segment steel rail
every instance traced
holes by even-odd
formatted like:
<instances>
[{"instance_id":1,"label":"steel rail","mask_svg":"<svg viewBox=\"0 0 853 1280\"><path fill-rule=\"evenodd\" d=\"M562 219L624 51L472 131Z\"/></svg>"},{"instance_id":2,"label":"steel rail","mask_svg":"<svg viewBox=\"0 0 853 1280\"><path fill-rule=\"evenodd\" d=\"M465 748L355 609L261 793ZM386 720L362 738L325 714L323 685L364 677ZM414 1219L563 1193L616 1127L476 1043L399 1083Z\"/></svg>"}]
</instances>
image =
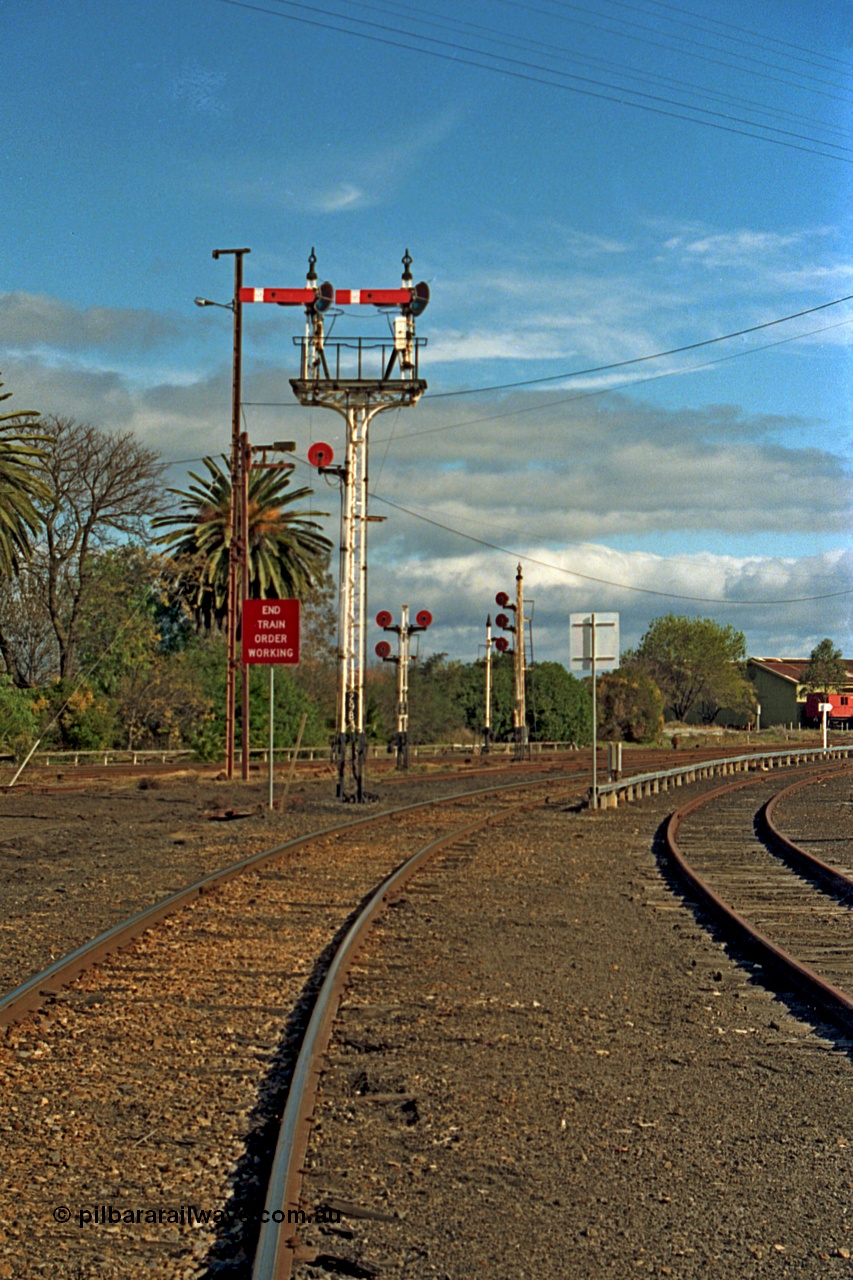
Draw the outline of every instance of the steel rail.
<instances>
[{"instance_id":1,"label":"steel rail","mask_svg":"<svg viewBox=\"0 0 853 1280\"><path fill-rule=\"evenodd\" d=\"M289 1088L270 1176L251 1280L289 1280L295 1261L310 1261L314 1251L305 1251L296 1235L287 1233L290 1222L298 1222L303 1164L309 1140L318 1082L324 1070L322 1063L346 979L372 924L394 896L398 894L428 859L469 835L527 809L537 807L538 802L528 802L480 818L434 840L406 860L378 886L359 913L339 945L319 991L302 1043Z\"/></svg>"},{"instance_id":2,"label":"steel rail","mask_svg":"<svg viewBox=\"0 0 853 1280\"><path fill-rule=\"evenodd\" d=\"M513 771L546 773L552 776L531 781L499 784L382 811L311 832L278 845L208 875L121 922L75 949L0 998L0 1027L11 1025L39 1007L89 967L125 946L197 897L258 864L314 840L413 809L440 805L458 799L557 780L555 774L569 775L562 780L576 781L589 771L574 752L567 761L559 762L552 759L542 764L527 762L514 766ZM465 777L494 774L495 770L484 768L469 771ZM457 772L444 771L432 776L438 780L461 776ZM391 777L386 783L399 780Z\"/></svg>"},{"instance_id":3,"label":"steel rail","mask_svg":"<svg viewBox=\"0 0 853 1280\"><path fill-rule=\"evenodd\" d=\"M762 820L770 837L791 859L802 867L806 874L828 886L829 891L849 899L853 893L853 879L795 843L778 828L775 820L777 804L795 791L822 780L823 774L801 779L779 792L763 807Z\"/></svg>"},{"instance_id":4,"label":"steel rail","mask_svg":"<svg viewBox=\"0 0 853 1280\"><path fill-rule=\"evenodd\" d=\"M255 854L214 872L117 924L61 958L0 998L0 1027L11 1025L39 1007L88 968L124 947L148 930L198 897L261 863L322 838L391 818L414 810L435 807L474 797L556 782L555 777L499 784L491 787L480 788L396 807L307 833Z\"/></svg>"},{"instance_id":5,"label":"steel rail","mask_svg":"<svg viewBox=\"0 0 853 1280\"><path fill-rule=\"evenodd\" d=\"M743 944L759 954L768 966L784 975L800 992L834 1022L848 1031L853 1020L853 997L838 988L774 942L722 898L688 862L677 842L677 834L683 820L697 809L733 791L759 784L766 779L751 778L721 787L695 798L670 816L666 826L665 841L668 854L682 877ZM804 863L814 866L820 862L806 851L781 837ZM802 779L779 794L778 799L788 791L826 775L826 764L811 777ZM818 865L843 880L848 894L853 892L853 882L822 863Z\"/></svg>"}]
</instances>

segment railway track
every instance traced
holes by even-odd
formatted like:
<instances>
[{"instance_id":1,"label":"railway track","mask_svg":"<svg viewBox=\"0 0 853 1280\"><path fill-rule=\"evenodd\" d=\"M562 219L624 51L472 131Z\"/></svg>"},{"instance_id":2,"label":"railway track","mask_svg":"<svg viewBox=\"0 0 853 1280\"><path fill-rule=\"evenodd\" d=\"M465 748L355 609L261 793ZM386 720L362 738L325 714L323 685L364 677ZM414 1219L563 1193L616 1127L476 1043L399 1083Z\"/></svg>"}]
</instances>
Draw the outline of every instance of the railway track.
<instances>
[{"instance_id":1,"label":"railway track","mask_svg":"<svg viewBox=\"0 0 853 1280\"><path fill-rule=\"evenodd\" d=\"M220 1211L211 1274L247 1275L261 1213L261 1195L284 1097L298 1097L291 1083L306 1021L351 911L407 853L437 854L442 840L466 841L476 827L507 815L527 788L536 793L528 802L541 806L548 789L565 799L585 789L587 777L580 774L446 797L438 825L422 806L368 816L278 850L273 858L253 860L227 883L206 885L196 901L120 954L100 961L62 993L53 974L46 1010L9 1034L0 1072L17 1096L15 1111L4 1116L7 1157L0 1197L14 1191L16 1219L0 1246L0 1277L6 1257L16 1260L11 1274L58 1277L199 1276L212 1242L204 1227L187 1230L183 1219L144 1232L145 1220L113 1239L97 1213L141 1212L153 1203L183 1214L193 1204L202 1214ZM293 1257L298 1246L286 1218L295 1195L278 1160L265 1210L272 1226L257 1253L256 1280L289 1275L278 1254L283 1241ZM72 1217L53 1231L46 1250L42 1238L46 1205L54 1188ZM29 1197L32 1149L49 1153L34 1199ZM310 1099L289 1127L303 1142ZM332 1011L344 981L340 974L325 1004ZM39 1256L23 1253L27 1237L39 1239ZM163 1097L165 1080L167 1098L177 1093L179 1122ZM310 1078L318 1069L307 1060L301 1074Z\"/></svg>"},{"instance_id":2,"label":"railway track","mask_svg":"<svg viewBox=\"0 0 853 1280\"><path fill-rule=\"evenodd\" d=\"M830 805L810 802L830 775L825 766L780 791L778 779L723 787L691 800L671 817L666 827L666 847L673 864L723 924L723 928L761 957L762 962L848 1033L853 1027L853 875L848 798ZM797 822L802 833L797 842L784 833L786 819ZM820 850L820 856L804 847L807 841ZM835 772L849 777L843 767Z\"/></svg>"},{"instance_id":3,"label":"railway track","mask_svg":"<svg viewBox=\"0 0 853 1280\"><path fill-rule=\"evenodd\" d=\"M265 784L228 784L199 773L143 773L130 779L107 772L79 789L18 788L0 797L0 891L5 907L0 923L0 991L9 990L102 932L212 872L288 839L357 816L333 800L330 780L299 778L286 804L270 813ZM364 812L474 787L539 776L581 779L589 765L589 753L571 753L564 761L545 760L542 767L494 761L485 767L473 763L456 770L392 775L375 781L381 800ZM631 767L650 768L674 753L631 752Z\"/></svg>"},{"instance_id":4,"label":"railway track","mask_svg":"<svg viewBox=\"0 0 853 1280\"><path fill-rule=\"evenodd\" d=\"M761 1261L779 1261L779 1275L834 1275L851 1255L837 1222L824 1222L791 1206L787 1232L757 1189L768 1169L777 1168L778 1124L759 1124L767 1075L793 1083L797 1040L777 1010L748 995L744 981L726 983L716 943L693 948L686 975L671 904L642 901L659 913L652 969L633 936L637 907L625 817L615 890L596 910L600 849L574 843L609 827L589 814L568 829L543 810L508 830L501 850L479 840L475 863L451 852L425 877L418 877L363 950L351 972L328 1044L328 1015L319 1014L314 1044L306 1040L300 1075L313 1086L300 1106L296 1079L288 1103L291 1131L311 1129L293 1142L286 1126L265 1210L272 1226L264 1227L252 1280L307 1280L328 1274L364 1277L487 1274L494 1277L598 1277L609 1269L694 1277L711 1265L721 1274L756 1277ZM681 1026L671 998L676 974L657 968L668 952L678 962L680 986L693 984ZM779 790L779 774L760 782L758 803ZM759 1048L762 1021L770 1044ZM583 899L593 912L585 928ZM722 1230L727 1245L712 1245Z\"/></svg>"},{"instance_id":5,"label":"railway track","mask_svg":"<svg viewBox=\"0 0 853 1280\"><path fill-rule=\"evenodd\" d=\"M217 1239L227 1258L242 1262L254 1251L265 1171L305 1021L337 942L354 908L406 857L463 837L473 824L483 826L522 802L540 804L555 790L563 797L586 783L540 778L473 790L364 817L298 838L204 881L96 943L95 949L58 963L1 1002L9 1028L0 1059L0 1075L8 1103L0 1123L5 1141L1 1215L13 1223L0 1242L0 1274L67 1277L94 1275L195 1276L211 1244L211 1233L186 1220L191 1213L214 1214ZM48 1153L44 1170L31 1181L33 1150ZM167 1212L167 1222L146 1219L152 1204Z\"/></svg>"}]
</instances>

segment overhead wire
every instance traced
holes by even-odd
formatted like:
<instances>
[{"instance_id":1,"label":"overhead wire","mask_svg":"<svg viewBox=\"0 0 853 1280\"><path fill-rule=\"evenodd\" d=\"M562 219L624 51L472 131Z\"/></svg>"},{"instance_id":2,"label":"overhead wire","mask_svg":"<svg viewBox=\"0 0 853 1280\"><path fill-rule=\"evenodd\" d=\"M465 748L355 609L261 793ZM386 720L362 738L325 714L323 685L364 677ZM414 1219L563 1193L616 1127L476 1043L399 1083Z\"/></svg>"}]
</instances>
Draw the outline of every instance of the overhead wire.
<instances>
[{"instance_id":1,"label":"overhead wire","mask_svg":"<svg viewBox=\"0 0 853 1280\"><path fill-rule=\"evenodd\" d=\"M462 429L467 427L556 408L569 404L671 377L684 376L710 367L798 341L804 338L853 324L853 317L835 324L808 331L715 358L684 368L670 369L660 373L641 378L632 378L558 399L550 399L543 403L440 426L406 433L406 441L419 436Z\"/></svg>"},{"instance_id":2,"label":"overhead wire","mask_svg":"<svg viewBox=\"0 0 853 1280\"><path fill-rule=\"evenodd\" d=\"M431 393L429 398L433 400L472 395L536 385L610 371L698 349L764 330L853 300L853 293L806 309L712 338L701 340L662 351L574 371L489 386L446 392Z\"/></svg>"},{"instance_id":3,"label":"overhead wire","mask_svg":"<svg viewBox=\"0 0 853 1280\"><path fill-rule=\"evenodd\" d=\"M558 58L585 66L600 67L641 83L669 85L691 94L703 95L711 99L749 108L760 113L790 120L848 137L853 136L848 129L780 108L776 105L768 106L753 99L745 98L664 75L589 54L580 53L577 49L520 36L509 37L511 33L503 33L503 38L495 34L495 28L445 15L441 21L434 21L431 11L409 5L407 15L414 14L422 25L443 27L449 24L489 43L511 48L524 48L534 51L540 50L553 59ZM368 0L346 0L350 5L373 12L398 14L398 9L385 4L368 3ZM546 16L555 16L535 6L525 4L524 8Z\"/></svg>"},{"instance_id":4,"label":"overhead wire","mask_svg":"<svg viewBox=\"0 0 853 1280\"><path fill-rule=\"evenodd\" d=\"M567 17L518 0L498 0L503 4L513 8L531 11L612 35L627 36L622 30L602 27L587 20L590 11L588 5L583 7L563 0L552 0L563 9L584 14L586 18ZM734 64L720 61L702 53L692 53L690 49L675 49L659 40L654 40L641 36L629 36L625 37L634 39L641 43L683 56L690 56L720 66L732 69ZM764 62L747 54L736 53L732 56L740 57L745 61L774 70L782 70L776 64ZM605 19L606 21L619 22L631 27L658 35L654 28L622 18ZM800 73L801 77L829 88L844 90L845 86ZM672 38L700 48L708 48L706 45L690 38L668 33ZM779 83L787 83L759 72L752 72L758 76ZM808 86L796 86L818 94L822 91L812 89ZM727 49L720 51L732 55ZM733 67L738 70L745 69Z\"/></svg>"},{"instance_id":5,"label":"overhead wire","mask_svg":"<svg viewBox=\"0 0 853 1280\"><path fill-rule=\"evenodd\" d=\"M806 63L814 66L814 58L821 58L826 62L837 63L836 70L848 71L853 69L853 63L837 58L830 54L798 45L780 38L739 26L716 17L697 14L680 6L668 3L664 0L647 0L658 8L678 14L688 14L703 21L727 28L758 42L768 41L806 56L795 59ZM624 0L606 0L611 4L638 12L647 12L639 7ZM685 25L694 25L684 22L683 18L678 18ZM695 29L704 29L697 26Z\"/></svg>"},{"instance_id":6,"label":"overhead wire","mask_svg":"<svg viewBox=\"0 0 853 1280\"><path fill-rule=\"evenodd\" d=\"M445 392L425 392L423 400L445 399L510 390L612 371L698 349L741 337L849 302L853 301L851 294L791 314L710 338L673 348L602 365L524 380ZM807 331L776 343L752 347L745 351L736 353L738 358L851 323L853 317L838 324ZM298 404L290 402L257 402L243 401L244 406L253 407L298 408ZM690 370L672 370L648 380L690 372ZM732 355L706 364L712 364L736 357ZM705 368L705 363L695 368ZM601 393L611 389L606 387Z\"/></svg>"},{"instance_id":7,"label":"overhead wire","mask_svg":"<svg viewBox=\"0 0 853 1280\"><path fill-rule=\"evenodd\" d=\"M736 136L746 137L847 164L853 164L853 159L836 152L848 150L835 143L699 107L568 73L556 71L519 59L510 59L433 37L423 37L442 48L434 49L392 38L391 35L412 39L410 32L314 8L309 11L328 17L381 29L391 34L382 36L307 17L243 0L217 0L222 4L268 15L320 29L330 30L388 46L450 62L457 66L469 66L526 82L537 83L625 107L632 107L664 118L677 119ZM294 0L274 0L280 5L292 9L308 8ZM513 65L500 67L476 59L490 57ZM626 98L626 93L646 101L633 101Z\"/></svg>"},{"instance_id":8,"label":"overhead wire","mask_svg":"<svg viewBox=\"0 0 853 1280\"><path fill-rule=\"evenodd\" d=\"M564 575L634 593L704 604L719 604L734 607L764 607L820 601L853 595L853 588L810 596L765 600L734 599L722 597L696 596L636 586L588 574L543 560L458 530L375 493L370 493L371 498L432 526L466 540L514 558Z\"/></svg>"}]
</instances>

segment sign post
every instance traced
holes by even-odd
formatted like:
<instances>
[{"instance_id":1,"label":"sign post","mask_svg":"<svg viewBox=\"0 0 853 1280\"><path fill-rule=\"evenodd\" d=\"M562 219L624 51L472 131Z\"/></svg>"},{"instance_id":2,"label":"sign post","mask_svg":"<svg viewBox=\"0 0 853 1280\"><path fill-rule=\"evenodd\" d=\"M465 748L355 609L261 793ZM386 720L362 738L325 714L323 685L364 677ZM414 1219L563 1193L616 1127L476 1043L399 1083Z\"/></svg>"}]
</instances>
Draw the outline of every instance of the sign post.
<instances>
[{"instance_id":1,"label":"sign post","mask_svg":"<svg viewBox=\"0 0 853 1280\"><path fill-rule=\"evenodd\" d=\"M294 665L299 663L300 639L300 601L296 599L247 599L243 601L242 622L242 639L243 661L246 665L268 665L270 672L269 697L269 809L273 809L274 763L274 670L276 665Z\"/></svg>"},{"instance_id":2,"label":"sign post","mask_svg":"<svg viewBox=\"0 0 853 1280\"><path fill-rule=\"evenodd\" d=\"M827 725L827 719L828 715L833 709L831 702L821 702L818 709L822 714L822 748L824 752L828 750Z\"/></svg>"},{"instance_id":3,"label":"sign post","mask_svg":"<svg viewBox=\"0 0 853 1280\"><path fill-rule=\"evenodd\" d=\"M598 805L597 751L597 693L596 684L597 672L611 670L619 665L619 613L572 613L570 617L570 658L572 669L591 673L592 687L592 782L590 807L596 809Z\"/></svg>"}]
</instances>

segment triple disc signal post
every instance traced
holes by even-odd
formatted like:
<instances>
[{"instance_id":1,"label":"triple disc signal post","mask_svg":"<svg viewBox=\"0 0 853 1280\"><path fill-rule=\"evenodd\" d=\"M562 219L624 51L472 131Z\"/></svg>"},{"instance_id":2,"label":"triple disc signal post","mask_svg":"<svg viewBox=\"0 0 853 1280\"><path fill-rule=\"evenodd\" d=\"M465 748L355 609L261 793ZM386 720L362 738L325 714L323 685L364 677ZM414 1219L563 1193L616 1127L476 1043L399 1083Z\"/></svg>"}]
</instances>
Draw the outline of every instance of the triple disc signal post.
<instances>
[{"instance_id":1,"label":"triple disc signal post","mask_svg":"<svg viewBox=\"0 0 853 1280\"><path fill-rule=\"evenodd\" d=\"M337 477L341 485L340 576L339 584L336 729L332 742L332 760L337 772L337 798L363 803L367 747L364 729L364 672L366 661L368 478L368 430L372 419L384 410L416 404L428 385L419 376L419 350L427 340L416 338L415 321L429 303L429 287L424 283L413 284L409 251L404 254L401 288L385 289L335 290L329 282L319 282L315 269L316 257L312 248L305 288L293 289L241 289L241 301L305 306L306 334L293 340L301 349L300 376L289 380L298 400L304 405L335 410L345 420L346 446L344 465L332 467L332 450L325 446L317 470ZM334 320L340 313L333 305L340 306L371 305L388 315L389 333L382 337L331 337ZM326 333L326 312L333 318Z\"/></svg>"}]
</instances>

